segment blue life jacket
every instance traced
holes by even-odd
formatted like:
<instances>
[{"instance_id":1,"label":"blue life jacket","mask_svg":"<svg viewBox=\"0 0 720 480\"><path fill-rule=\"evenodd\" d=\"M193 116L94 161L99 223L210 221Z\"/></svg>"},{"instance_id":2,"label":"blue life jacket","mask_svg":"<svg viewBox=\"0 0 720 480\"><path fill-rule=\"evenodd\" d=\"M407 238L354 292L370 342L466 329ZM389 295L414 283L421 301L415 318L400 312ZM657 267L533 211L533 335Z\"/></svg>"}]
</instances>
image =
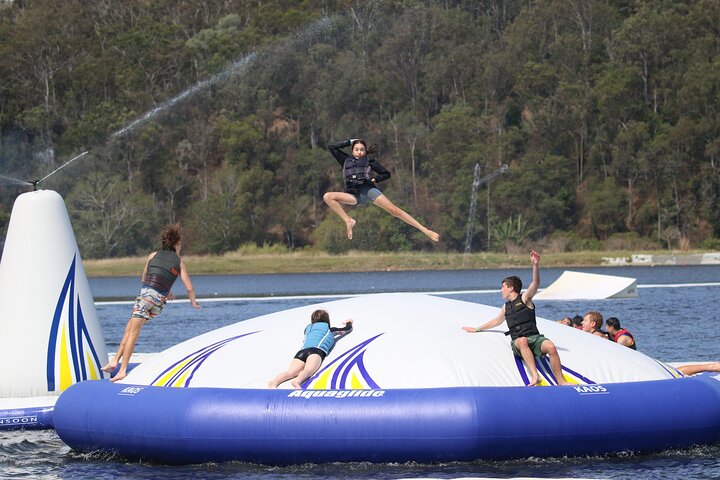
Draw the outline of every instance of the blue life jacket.
<instances>
[{"instance_id":1,"label":"blue life jacket","mask_svg":"<svg viewBox=\"0 0 720 480\"><path fill-rule=\"evenodd\" d=\"M335 341L333 333L330 331L330 327L327 323L321 322L317 322L309 325L305 328L305 337L303 345L303 349L314 347L315 348L319 348L327 354L329 354L330 350L334 347Z\"/></svg>"}]
</instances>

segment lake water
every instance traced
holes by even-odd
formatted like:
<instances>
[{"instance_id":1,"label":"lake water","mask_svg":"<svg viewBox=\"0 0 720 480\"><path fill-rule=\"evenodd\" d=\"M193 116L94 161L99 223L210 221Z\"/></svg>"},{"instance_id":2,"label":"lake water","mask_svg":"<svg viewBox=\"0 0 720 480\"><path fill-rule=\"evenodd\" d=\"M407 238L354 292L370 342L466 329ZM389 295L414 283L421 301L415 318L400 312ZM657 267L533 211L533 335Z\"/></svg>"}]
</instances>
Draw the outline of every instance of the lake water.
<instances>
[{"instance_id":1,"label":"lake water","mask_svg":"<svg viewBox=\"0 0 720 480\"><path fill-rule=\"evenodd\" d=\"M272 467L234 462L177 467L131 461L105 454L76 454L61 442L54 431L0 432L0 478L46 479L67 478L248 478L264 480L298 478L326 479L445 478L473 477L608 478L671 479L680 478L720 478L720 445L642 455L542 459L532 458L514 461L437 464L336 464ZM461 300L500 306L499 283L507 275L515 274L528 283L530 279L530 269L499 270L211 276L192 276L203 309L196 310L181 302L170 303L161 315L144 327L136 348L139 353L159 351L205 332L256 316L351 295L391 292L427 292ZM664 361L720 360L716 299L720 294L720 266L684 266L680 267L613 267L572 270L632 277L638 280L639 298L595 301L536 301L539 315L551 320L596 309L607 316L616 316L636 337L640 351ZM109 352L116 349L130 311L130 303L138 289L138 277L89 279L99 319L104 331ZM558 278L563 269L541 269L541 283L547 286ZM178 296L185 294L181 288L176 288Z\"/></svg>"}]
</instances>

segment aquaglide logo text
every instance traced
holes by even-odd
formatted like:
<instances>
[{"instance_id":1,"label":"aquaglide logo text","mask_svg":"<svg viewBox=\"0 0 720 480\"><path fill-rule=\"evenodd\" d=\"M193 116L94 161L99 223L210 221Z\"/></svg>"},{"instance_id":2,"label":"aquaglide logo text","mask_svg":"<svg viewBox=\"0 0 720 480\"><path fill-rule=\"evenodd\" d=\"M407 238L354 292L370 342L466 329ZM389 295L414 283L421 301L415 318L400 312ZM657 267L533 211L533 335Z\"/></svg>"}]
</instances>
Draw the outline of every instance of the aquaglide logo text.
<instances>
[{"instance_id":1,"label":"aquaglide logo text","mask_svg":"<svg viewBox=\"0 0 720 480\"><path fill-rule=\"evenodd\" d=\"M385 395L385 390L293 390L288 396L288 398L316 398L320 397L331 398L370 397L381 397Z\"/></svg>"}]
</instances>

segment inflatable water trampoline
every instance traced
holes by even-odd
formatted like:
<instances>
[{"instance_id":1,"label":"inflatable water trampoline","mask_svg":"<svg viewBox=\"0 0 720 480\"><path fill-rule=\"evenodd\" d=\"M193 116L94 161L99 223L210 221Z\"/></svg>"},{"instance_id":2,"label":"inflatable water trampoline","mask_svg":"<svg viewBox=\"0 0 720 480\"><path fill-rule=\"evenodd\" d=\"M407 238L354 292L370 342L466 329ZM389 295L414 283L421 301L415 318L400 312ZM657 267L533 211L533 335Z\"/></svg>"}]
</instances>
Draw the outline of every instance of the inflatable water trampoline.
<instances>
[{"instance_id":1,"label":"inflatable water trampoline","mask_svg":"<svg viewBox=\"0 0 720 480\"><path fill-rule=\"evenodd\" d=\"M85 381L71 386L59 398L54 411L54 425L61 439L77 451L108 451L127 457L176 464L234 460L270 464L348 461L393 462L435 462L656 451L720 441L720 375L683 376L669 365L608 341L550 321L538 319L539 329L558 346L568 386L556 386L546 359L537 359L543 387L529 387L526 367L513 355L502 325L491 331L468 335L461 326L476 325L497 314L498 308L420 294L379 294L312 305L262 316L209 332L168 349L138 366L121 382ZM299 344L312 310L325 308L336 326L353 317L354 331L340 339L317 373L296 391L286 383L276 390L267 389L267 382L287 367Z\"/></svg>"}]
</instances>

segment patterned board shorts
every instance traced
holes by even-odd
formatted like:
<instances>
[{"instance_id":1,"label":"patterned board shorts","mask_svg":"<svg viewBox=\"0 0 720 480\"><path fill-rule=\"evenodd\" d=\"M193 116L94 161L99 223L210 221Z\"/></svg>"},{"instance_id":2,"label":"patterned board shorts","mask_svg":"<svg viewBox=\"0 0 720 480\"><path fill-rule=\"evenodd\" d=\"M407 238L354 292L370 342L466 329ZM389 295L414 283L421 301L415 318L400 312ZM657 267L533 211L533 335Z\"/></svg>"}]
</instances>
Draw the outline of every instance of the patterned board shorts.
<instances>
[{"instance_id":1,"label":"patterned board shorts","mask_svg":"<svg viewBox=\"0 0 720 480\"><path fill-rule=\"evenodd\" d=\"M149 287L142 287L133 307L131 318L144 318L146 321L159 315L163 309L166 301L166 296Z\"/></svg>"}]
</instances>

